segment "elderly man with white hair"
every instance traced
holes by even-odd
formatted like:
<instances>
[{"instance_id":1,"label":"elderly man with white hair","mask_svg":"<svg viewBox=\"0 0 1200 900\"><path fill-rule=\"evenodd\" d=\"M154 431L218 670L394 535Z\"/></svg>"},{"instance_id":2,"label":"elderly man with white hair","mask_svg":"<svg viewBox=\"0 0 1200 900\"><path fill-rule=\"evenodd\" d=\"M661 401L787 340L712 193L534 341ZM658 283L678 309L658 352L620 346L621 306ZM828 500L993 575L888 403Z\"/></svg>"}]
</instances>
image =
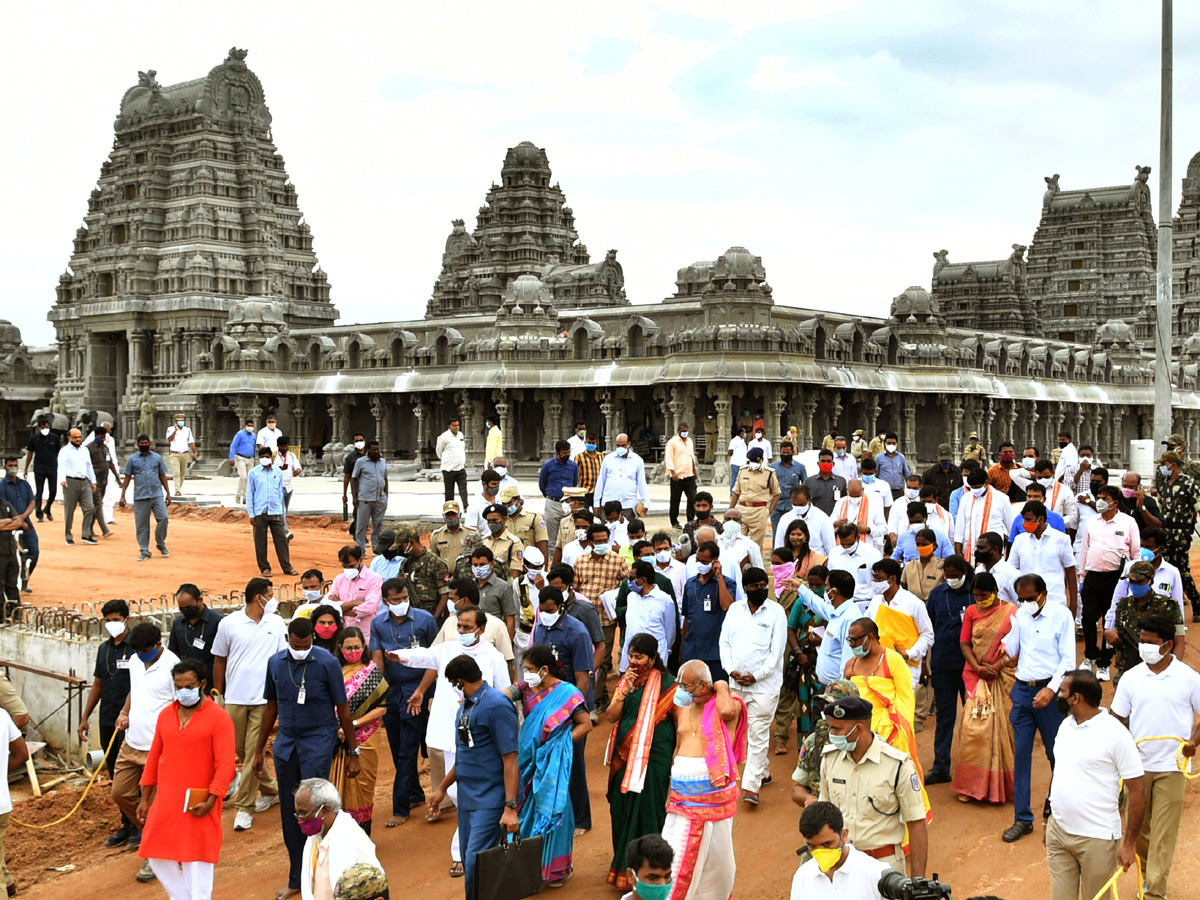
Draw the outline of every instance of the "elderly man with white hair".
<instances>
[{"instance_id":1,"label":"elderly man with white hair","mask_svg":"<svg viewBox=\"0 0 1200 900\"><path fill-rule=\"evenodd\" d=\"M302 832L307 838L303 851L300 893L302 900L320 900L333 897L333 891L342 873L353 865L364 864L381 868L373 841L352 817L344 811L338 789L326 779L311 778L301 781L295 795L295 814Z\"/></svg>"}]
</instances>

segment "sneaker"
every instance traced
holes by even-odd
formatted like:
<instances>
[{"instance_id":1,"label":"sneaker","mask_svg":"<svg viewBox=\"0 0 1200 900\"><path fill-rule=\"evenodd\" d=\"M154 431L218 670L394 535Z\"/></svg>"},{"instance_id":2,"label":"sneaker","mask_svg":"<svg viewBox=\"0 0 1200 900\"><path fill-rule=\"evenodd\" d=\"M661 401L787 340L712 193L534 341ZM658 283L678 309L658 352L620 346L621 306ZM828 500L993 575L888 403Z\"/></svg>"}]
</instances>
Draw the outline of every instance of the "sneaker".
<instances>
[{"instance_id":1,"label":"sneaker","mask_svg":"<svg viewBox=\"0 0 1200 900\"><path fill-rule=\"evenodd\" d=\"M50 509L45 509L45 516L46 520L50 521L54 521L54 518Z\"/></svg>"},{"instance_id":2,"label":"sneaker","mask_svg":"<svg viewBox=\"0 0 1200 900\"><path fill-rule=\"evenodd\" d=\"M145 860L136 875L136 880L142 883L147 883L156 880L156 876L150 865L149 860Z\"/></svg>"},{"instance_id":3,"label":"sneaker","mask_svg":"<svg viewBox=\"0 0 1200 900\"><path fill-rule=\"evenodd\" d=\"M137 560L138 562L145 561L151 559L151 554L147 552L142 552L139 556Z\"/></svg>"},{"instance_id":4,"label":"sneaker","mask_svg":"<svg viewBox=\"0 0 1200 900\"><path fill-rule=\"evenodd\" d=\"M1107 666L1100 666L1096 671L1097 680L1101 682L1107 682L1111 680L1110 668Z\"/></svg>"},{"instance_id":5,"label":"sneaker","mask_svg":"<svg viewBox=\"0 0 1200 900\"><path fill-rule=\"evenodd\" d=\"M81 537L81 543L89 545L98 545L98 541L97 541L92 537Z\"/></svg>"},{"instance_id":6,"label":"sneaker","mask_svg":"<svg viewBox=\"0 0 1200 900\"><path fill-rule=\"evenodd\" d=\"M743 791L742 796L742 800L754 806L759 805L760 801L759 795L757 792Z\"/></svg>"},{"instance_id":7,"label":"sneaker","mask_svg":"<svg viewBox=\"0 0 1200 900\"><path fill-rule=\"evenodd\" d=\"M124 845L130 838L132 831L131 827L127 825L123 825L120 829L108 837L105 841L105 846L112 848L118 847Z\"/></svg>"},{"instance_id":8,"label":"sneaker","mask_svg":"<svg viewBox=\"0 0 1200 900\"><path fill-rule=\"evenodd\" d=\"M66 538L65 542L67 546L74 546L75 542L73 538L67 537L69 538Z\"/></svg>"},{"instance_id":9,"label":"sneaker","mask_svg":"<svg viewBox=\"0 0 1200 900\"><path fill-rule=\"evenodd\" d=\"M235 815L234 826L234 830L237 832L245 831L251 829L253 825L253 817L251 813L240 809Z\"/></svg>"},{"instance_id":10,"label":"sneaker","mask_svg":"<svg viewBox=\"0 0 1200 900\"><path fill-rule=\"evenodd\" d=\"M1003 840L1008 843L1014 843L1024 836L1033 833L1033 824L1024 822L1016 821L1009 828L1005 830L1002 836Z\"/></svg>"},{"instance_id":11,"label":"sneaker","mask_svg":"<svg viewBox=\"0 0 1200 900\"><path fill-rule=\"evenodd\" d=\"M1080 670L1092 671L1093 673L1096 669L1096 664L1093 660L1085 658L1079 666Z\"/></svg>"},{"instance_id":12,"label":"sneaker","mask_svg":"<svg viewBox=\"0 0 1200 900\"><path fill-rule=\"evenodd\" d=\"M289 531L286 536L286 539L289 541L293 540L294 536L294 534L293 533Z\"/></svg>"},{"instance_id":13,"label":"sneaker","mask_svg":"<svg viewBox=\"0 0 1200 900\"><path fill-rule=\"evenodd\" d=\"M236 794L240 786L241 778L242 778L240 770L234 773L235 774L224 797L224 802L229 803Z\"/></svg>"},{"instance_id":14,"label":"sneaker","mask_svg":"<svg viewBox=\"0 0 1200 900\"><path fill-rule=\"evenodd\" d=\"M139 847L142 836L141 830L136 828L131 828L130 833L125 845L126 846L131 849L135 849Z\"/></svg>"},{"instance_id":15,"label":"sneaker","mask_svg":"<svg viewBox=\"0 0 1200 900\"><path fill-rule=\"evenodd\" d=\"M269 795L263 794L258 797L255 804L255 813L261 813L265 812L273 806L281 802L278 794Z\"/></svg>"},{"instance_id":16,"label":"sneaker","mask_svg":"<svg viewBox=\"0 0 1200 900\"><path fill-rule=\"evenodd\" d=\"M160 555L164 557L168 557L171 555L168 549L164 546L158 548Z\"/></svg>"}]
</instances>

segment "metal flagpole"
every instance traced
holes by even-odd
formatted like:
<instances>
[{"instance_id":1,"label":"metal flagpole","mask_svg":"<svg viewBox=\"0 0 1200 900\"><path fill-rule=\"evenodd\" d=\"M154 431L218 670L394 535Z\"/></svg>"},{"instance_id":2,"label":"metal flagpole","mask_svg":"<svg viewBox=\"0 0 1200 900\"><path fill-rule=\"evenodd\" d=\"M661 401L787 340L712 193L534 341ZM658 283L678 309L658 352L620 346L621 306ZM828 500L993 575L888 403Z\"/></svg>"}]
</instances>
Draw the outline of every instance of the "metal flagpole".
<instances>
[{"instance_id":1,"label":"metal flagpole","mask_svg":"<svg viewBox=\"0 0 1200 900\"><path fill-rule=\"evenodd\" d=\"M1160 121L1159 211L1157 267L1153 438L1156 446L1172 432L1171 396L1172 312L1172 239L1173 235L1172 206L1172 73L1173 66L1172 0L1162 0L1161 94Z\"/></svg>"}]
</instances>

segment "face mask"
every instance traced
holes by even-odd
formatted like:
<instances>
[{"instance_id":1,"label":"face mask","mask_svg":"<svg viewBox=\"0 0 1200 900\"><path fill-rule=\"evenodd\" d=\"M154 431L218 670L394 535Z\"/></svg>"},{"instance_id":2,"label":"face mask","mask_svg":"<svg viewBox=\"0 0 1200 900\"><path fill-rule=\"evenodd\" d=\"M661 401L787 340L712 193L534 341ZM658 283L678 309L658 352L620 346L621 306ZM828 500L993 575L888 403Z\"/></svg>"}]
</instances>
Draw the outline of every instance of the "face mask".
<instances>
[{"instance_id":1,"label":"face mask","mask_svg":"<svg viewBox=\"0 0 1200 900\"><path fill-rule=\"evenodd\" d=\"M952 462L951 460L940 460L939 463L940 467L944 470L948 470L951 468Z\"/></svg>"},{"instance_id":2,"label":"face mask","mask_svg":"<svg viewBox=\"0 0 1200 900\"><path fill-rule=\"evenodd\" d=\"M314 816L314 818L307 820L298 823L301 833L307 836L315 836L320 834L324 827L322 819L318 816Z\"/></svg>"},{"instance_id":3,"label":"face mask","mask_svg":"<svg viewBox=\"0 0 1200 900\"><path fill-rule=\"evenodd\" d=\"M911 501L918 499L920 493L919 488L907 488L905 492L907 499Z\"/></svg>"},{"instance_id":4,"label":"face mask","mask_svg":"<svg viewBox=\"0 0 1200 900\"><path fill-rule=\"evenodd\" d=\"M1060 696L1056 696L1056 706L1059 712L1064 716L1070 715L1071 709L1069 698L1064 697Z\"/></svg>"},{"instance_id":5,"label":"face mask","mask_svg":"<svg viewBox=\"0 0 1200 900\"><path fill-rule=\"evenodd\" d=\"M1095 508L1097 512L1102 514L1108 511L1112 508L1110 503L1106 500L1102 499L1097 499L1095 503Z\"/></svg>"},{"instance_id":6,"label":"face mask","mask_svg":"<svg viewBox=\"0 0 1200 900\"><path fill-rule=\"evenodd\" d=\"M897 444L886 444L886 450L888 453L892 453L896 452L897 448Z\"/></svg>"},{"instance_id":7,"label":"face mask","mask_svg":"<svg viewBox=\"0 0 1200 900\"><path fill-rule=\"evenodd\" d=\"M365 441L356 441L354 444L355 449L360 451L364 449L366 445L365 446Z\"/></svg>"},{"instance_id":8,"label":"face mask","mask_svg":"<svg viewBox=\"0 0 1200 900\"><path fill-rule=\"evenodd\" d=\"M823 873L827 873L841 861L842 852L842 848L810 848L809 853L817 863Z\"/></svg>"},{"instance_id":9,"label":"face mask","mask_svg":"<svg viewBox=\"0 0 1200 900\"><path fill-rule=\"evenodd\" d=\"M405 558L399 553L399 549L395 547L389 547L381 552L381 555L387 560L391 561L398 558L402 560Z\"/></svg>"},{"instance_id":10,"label":"face mask","mask_svg":"<svg viewBox=\"0 0 1200 900\"><path fill-rule=\"evenodd\" d=\"M846 735L829 734L829 741L836 749L848 752L852 752L856 748L857 740L851 741Z\"/></svg>"},{"instance_id":11,"label":"face mask","mask_svg":"<svg viewBox=\"0 0 1200 900\"><path fill-rule=\"evenodd\" d=\"M356 580L359 574L359 569L355 567L353 568L348 567L343 569L343 573L347 579Z\"/></svg>"},{"instance_id":12,"label":"face mask","mask_svg":"<svg viewBox=\"0 0 1200 900\"><path fill-rule=\"evenodd\" d=\"M461 632L456 635L461 646L470 646L476 643L478 637L476 632L461 633Z\"/></svg>"},{"instance_id":13,"label":"face mask","mask_svg":"<svg viewBox=\"0 0 1200 900\"><path fill-rule=\"evenodd\" d=\"M629 447L618 447L615 452L619 458L624 458L628 456L629 452Z\"/></svg>"},{"instance_id":14,"label":"face mask","mask_svg":"<svg viewBox=\"0 0 1200 900\"><path fill-rule=\"evenodd\" d=\"M997 594L993 593L983 600L977 599L975 604L981 609L988 609L994 605L998 598Z\"/></svg>"},{"instance_id":15,"label":"face mask","mask_svg":"<svg viewBox=\"0 0 1200 900\"><path fill-rule=\"evenodd\" d=\"M963 577L951 578L947 578L946 582L952 589L957 590L962 588L966 580L964 575Z\"/></svg>"},{"instance_id":16,"label":"face mask","mask_svg":"<svg viewBox=\"0 0 1200 900\"><path fill-rule=\"evenodd\" d=\"M924 545L918 545L916 547L918 554L921 558L926 559L932 556L935 548L932 544L926 544Z\"/></svg>"},{"instance_id":17,"label":"face mask","mask_svg":"<svg viewBox=\"0 0 1200 900\"><path fill-rule=\"evenodd\" d=\"M273 614L277 611L279 603L277 599L271 598L265 602L263 612L264 615L269 615Z\"/></svg>"},{"instance_id":18,"label":"face mask","mask_svg":"<svg viewBox=\"0 0 1200 900\"><path fill-rule=\"evenodd\" d=\"M1171 477L1171 470L1169 466L1163 465L1159 465L1159 471L1163 477Z\"/></svg>"},{"instance_id":19,"label":"face mask","mask_svg":"<svg viewBox=\"0 0 1200 900\"><path fill-rule=\"evenodd\" d=\"M762 462L751 462L747 464L751 471L758 471L762 469Z\"/></svg>"},{"instance_id":20,"label":"face mask","mask_svg":"<svg viewBox=\"0 0 1200 900\"><path fill-rule=\"evenodd\" d=\"M828 474L832 472L833 468L833 462L818 462L818 468L821 473Z\"/></svg>"},{"instance_id":21,"label":"face mask","mask_svg":"<svg viewBox=\"0 0 1200 900\"><path fill-rule=\"evenodd\" d=\"M576 529L575 534L576 539L581 543L587 540L588 534L587 529Z\"/></svg>"},{"instance_id":22,"label":"face mask","mask_svg":"<svg viewBox=\"0 0 1200 900\"><path fill-rule=\"evenodd\" d=\"M688 438L689 432L685 430L680 432L680 437L685 440Z\"/></svg>"},{"instance_id":23,"label":"face mask","mask_svg":"<svg viewBox=\"0 0 1200 900\"><path fill-rule=\"evenodd\" d=\"M1089 456L1081 456L1081 463L1088 463L1089 465L1093 462L1093 458Z\"/></svg>"},{"instance_id":24,"label":"face mask","mask_svg":"<svg viewBox=\"0 0 1200 900\"><path fill-rule=\"evenodd\" d=\"M869 648L866 641L862 645L850 648L854 656L858 658L865 658L869 652Z\"/></svg>"},{"instance_id":25,"label":"face mask","mask_svg":"<svg viewBox=\"0 0 1200 900\"><path fill-rule=\"evenodd\" d=\"M845 458L847 450L843 449L836 449L835 454L840 458Z\"/></svg>"},{"instance_id":26,"label":"face mask","mask_svg":"<svg viewBox=\"0 0 1200 900\"><path fill-rule=\"evenodd\" d=\"M750 605L758 607L767 600L768 592L766 588L757 589L746 591L747 599Z\"/></svg>"},{"instance_id":27,"label":"face mask","mask_svg":"<svg viewBox=\"0 0 1200 900\"><path fill-rule=\"evenodd\" d=\"M325 625L318 625L314 626L314 630L319 637L324 640L328 640L334 637L339 630L337 624L329 624Z\"/></svg>"},{"instance_id":28,"label":"face mask","mask_svg":"<svg viewBox=\"0 0 1200 900\"><path fill-rule=\"evenodd\" d=\"M840 548L848 555L856 555L858 551L858 541L852 543L849 547L843 546Z\"/></svg>"},{"instance_id":29,"label":"face mask","mask_svg":"<svg viewBox=\"0 0 1200 900\"><path fill-rule=\"evenodd\" d=\"M1126 499L1132 499L1136 493L1136 489L1131 488L1121 487L1120 489L1122 496Z\"/></svg>"},{"instance_id":30,"label":"face mask","mask_svg":"<svg viewBox=\"0 0 1200 900\"><path fill-rule=\"evenodd\" d=\"M192 688L179 688L175 690L175 696L180 705L186 708L190 708L195 706L200 702L201 696L200 688L194 687Z\"/></svg>"},{"instance_id":31,"label":"face mask","mask_svg":"<svg viewBox=\"0 0 1200 900\"><path fill-rule=\"evenodd\" d=\"M489 531L492 535L496 535L500 534L504 527L504 522L492 522L490 521L487 523Z\"/></svg>"},{"instance_id":32,"label":"face mask","mask_svg":"<svg viewBox=\"0 0 1200 900\"><path fill-rule=\"evenodd\" d=\"M1144 598L1151 590L1151 584L1136 584L1130 583L1128 586L1130 595L1138 599Z\"/></svg>"},{"instance_id":33,"label":"face mask","mask_svg":"<svg viewBox=\"0 0 1200 900\"><path fill-rule=\"evenodd\" d=\"M139 444L138 447L139 452L144 455L148 454L150 450L150 444Z\"/></svg>"},{"instance_id":34,"label":"face mask","mask_svg":"<svg viewBox=\"0 0 1200 900\"><path fill-rule=\"evenodd\" d=\"M345 660L350 663L356 663L361 660L364 651L360 650L350 651L342 650L342 655Z\"/></svg>"},{"instance_id":35,"label":"face mask","mask_svg":"<svg viewBox=\"0 0 1200 900\"><path fill-rule=\"evenodd\" d=\"M106 621L103 625L111 637L115 639L124 633L126 626L123 621Z\"/></svg>"},{"instance_id":36,"label":"face mask","mask_svg":"<svg viewBox=\"0 0 1200 900\"><path fill-rule=\"evenodd\" d=\"M889 581L883 580L885 581L872 581L871 584L874 595L878 596L884 594L890 586Z\"/></svg>"},{"instance_id":37,"label":"face mask","mask_svg":"<svg viewBox=\"0 0 1200 900\"><path fill-rule=\"evenodd\" d=\"M1139 554L1140 561L1153 562L1156 558L1156 551L1144 547L1140 549Z\"/></svg>"},{"instance_id":38,"label":"face mask","mask_svg":"<svg viewBox=\"0 0 1200 900\"><path fill-rule=\"evenodd\" d=\"M861 481L865 484L870 484L874 483L876 476L873 474L863 474L861 477Z\"/></svg>"},{"instance_id":39,"label":"face mask","mask_svg":"<svg viewBox=\"0 0 1200 900\"><path fill-rule=\"evenodd\" d=\"M1025 532L1030 533L1034 533L1037 529L1041 523L1034 521L1036 522L1023 521L1023 528Z\"/></svg>"},{"instance_id":40,"label":"face mask","mask_svg":"<svg viewBox=\"0 0 1200 900\"><path fill-rule=\"evenodd\" d=\"M374 461L380 459L380 452L376 450L370 450L368 453L368 458Z\"/></svg>"},{"instance_id":41,"label":"face mask","mask_svg":"<svg viewBox=\"0 0 1200 900\"><path fill-rule=\"evenodd\" d=\"M1036 598L1031 600L1025 600L1021 601L1021 607L1032 615L1036 614L1038 612L1039 602Z\"/></svg>"},{"instance_id":42,"label":"face mask","mask_svg":"<svg viewBox=\"0 0 1200 900\"><path fill-rule=\"evenodd\" d=\"M666 565L671 561L673 555L670 550L660 550L655 552L655 559L659 564Z\"/></svg>"},{"instance_id":43,"label":"face mask","mask_svg":"<svg viewBox=\"0 0 1200 900\"><path fill-rule=\"evenodd\" d=\"M723 526L722 537L730 541L734 540L741 535L742 529L741 523L736 521L726 521Z\"/></svg>"},{"instance_id":44,"label":"face mask","mask_svg":"<svg viewBox=\"0 0 1200 900\"><path fill-rule=\"evenodd\" d=\"M310 654L312 649L311 646L303 650L298 650L289 646L289 654L293 660L300 661L307 659Z\"/></svg>"},{"instance_id":45,"label":"face mask","mask_svg":"<svg viewBox=\"0 0 1200 900\"><path fill-rule=\"evenodd\" d=\"M1069 441L1061 440L1060 439L1058 443L1060 448L1065 448L1069 443Z\"/></svg>"},{"instance_id":46,"label":"face mask","mask_svg":"<svg viewBox=\"0 0 1200 900\"><path fill-rule=\"evenodd\" d=\"M529 672L527 670L524 674L524 682L532 688L536 688L540 686L543 680L543 676L538 672Z\"/></svg>"},{"instance_id":47,"label":"face mask","mask_svg":"<svg viewBox=\"0 0 1200 900\"><path fill-rule=\"evenodd\" d=\"M597 556L605 556L609 551L611 546L609 542L598 542L593 545L593 550Z\"/></svg>"},{"instance_id":48,"label":"face mask","mask_svg":"<svg viewBox=\"0 0 1200 900\"><path fill-rule=\"evenodd\" d=\"M686 708L691 706L693 702L693 697L690 693L677 687L674 693L673 698L674 705L681 708Z\"/></svg>"},{"instance_id":49,"label":"face mask","mask_svg":"<svg viewBox=\"0 0 1200 900\"><path fill-rule=\"evenodd\" d=\"M40 430L39 428L39 433L43 436L47 436L50 432L50 428L41 428Z\"/></svg>"},{"instance_id":50,"label":"face mask","mask_svg":"<svg viewBox=\"0 0 1200 900\"><path fill-rule=\"evenodd\" d=\"M199 617L202 611L201 607L198 605L194 605L180 611L181 613L188 621L193 621Z\"/></svg>"},{"instance_id":51,"label":"face mask","mask_svg":"<svg viewBox=\"0 0 1200 900\"><path fill-rule=\"evenodd\" d=\"M986 485L981 487L971 488L970 490L972 495L976 498L982 498L986 492Z\"/></svg>"},{"instance_id":52,"label":"face mask","mask_svg":"<svg viewBox=\"0 0 1200 900\"><path fill-rule=\"evenodd\" d=\"M183 418L177 418L176 420L176 424L177 426L181 426L185 423Z\"/></svg>"},{"instance_id":53,"label":"face mask","mask_svg":"<svg viewBox=\"0 0 1200 900\"><path fill-rule=\"evenodd\" d=\"M794 564L790 563L772 564L772 571L777 588L781 582L793 576L794 572Z\"/></svg>"},{"instance_id":54,"label":"face mask","mask_svg":"<svg viewBox=\"0 0 1200 900\"><path fill-rule=\"evenodd\" d=\"M254 427L252 426L248 426L244 429L247 433L252 434L254 433Z\"/></svg>"},{"instance_id":55,"label":"face mask","mask_svg":"<svg viewBox=\"0 0 1200 900\"><path fill-rule=\"evenodd\" d=\"M503 466L496 466L493 470L503 479L507 474L507 467Z\"/></svg>"},{"instance_id":56,"label":"face mask","mask_svg":"<svg viewBox=\"0 0 1200 900\"><path fill-rule=\"evenodd\" d=\"M703 522L708 520L711 516L711 509L707 509L701 510L697 509L695 513L697 520Z\"/></svg>"},{"instance_id":57,"label":"face mask","mask_svg":"<svg viewBox=\"0 0 1200 900\"><path fill-rule=\"evenodd\" d=\"M973 555L974 560L981 565L987 565L991 559L991 552L987 551L977 550Z\"/></svg>"},{"instance_id":58,"label":"face mask","mask_svg":"<svg viewBox=\"0 0 1200 900\"><path fill-rule=\"evenodd\" d=\"M487 579L491 575L492 567L489 563L488 565L478 566L472 566L472 572L476 579L483 580Z\"/></svg>"},{"instance_id":59,"label":"face mask","mask_svg":"<svg viewBox=\"0 0 1200 900\"><path fill-rule=\"evenodd\" d=\"M537 578L545 574L545 570L538 568L534 568L532 569L526 569L525 578L530 583L534 583Z\"/></svg>"},{"instance_id":60,"label":"face mask","mask_svg":"<svg viewBox=\"0 0 1200 900\"><path fill-rule=\"evenodd\" d=\"M1162 649L1160 645L1148 643L1139 643L1138 647L1139 655L1143 661L1149 665L1154 665L1162 661L1167 654Z\"/></svg>"},{"instance_id":61,"label":"face mask","mask_svg":"<svg viewBox=\"0 0 1200 900\"><path fill-rule=\"evenodd\" d=\"M557 611L551 613L539 612L539 620L543 626L548 628L557 623L561 616L561 612Z\"/></svg>"},{"instance_id":62,"label":"face mask","mask_svg":"<svg viewBox=\"0 0 1200 900\"><path fill-rule=\"evenodd\" d=\"M264 467L269 467L272 463L270 457L265 456L260 459L260 464Z\"/></svg>"},{"instance_id":63,"label":"face mask","mask_svg":"<svg viewBox=\"0 0 1200 900\"><path fill-rule=\"evenodd\" d=\"M17 468L6 468L6 476L15 481L17 477Z\"/></svg>"},{"instance_id":64,"label":"face mask","mask_svg":"<svg viewBox=\"0 0 1200 900\"><path fill-rule=\"evenodd\" d=\"M639 594L642 592L636 580L629 579L631 580L627 580L627 587L629 592Z\"/></svg>"},{"instance_id":65,"label":"face mask","mask_svg":"<svg viewBox=\"0 0 1200 900\"><path fill-rule=\"evenodd\" d=\"M1005 452L1000 454L1000 460L1003 462L1012 462L1015 458L1015 454L1010 452Z\"/></svg>"},{"instance_id":66,"label":"face mask","mask_svg":"<svg viewBox=\"0 0 1200 900\"><path fill-rule=\"evenodd\" d=\"M151 664L155 659L159 652L157 648L148 649L150 650L135 652L140 661L145 665Z\"/></svg>"},{"instance_id":67,"label":"face mask","mask_svg":"<svg viewBox=\"0 0 1200 900\"><path fill-rule=\"evenodd\" d=\"M713 565L710 563L697 563L697 571L699 574L706 575L712 572Z\"/></svg>"},{"instance_id":68,"label":"face mask","mask_svg":"<svg viewBox=\"0 0 1200 900\"><path fill-rule=\"evenodd\" d=\"M591 453L596 451L597 447L596 443L586 443L585 448L586 452Z\"/></svg>"},{"instance_id":69,"label":"face mask","mask_svg":"<svg viewBox=\"0 0 1200 900\"><path fill-rule=\"evenodd\" d=\"M1022 460L1022 465L1024 469L1029 470L1033 469L1036 462L1034 458L1030 457L1023 457Z\"/></svg>"},{"instance_id":70,"label":"face mask","mask_svg":"<svg viewBox=\"0 0 1200 900\"><path fill-rule=\"evenodd\" d=\"M306 602L312 603L318 601L321 597L323 593L319 590L304 590L303 595Z\"/></svg>"}]
</instances>

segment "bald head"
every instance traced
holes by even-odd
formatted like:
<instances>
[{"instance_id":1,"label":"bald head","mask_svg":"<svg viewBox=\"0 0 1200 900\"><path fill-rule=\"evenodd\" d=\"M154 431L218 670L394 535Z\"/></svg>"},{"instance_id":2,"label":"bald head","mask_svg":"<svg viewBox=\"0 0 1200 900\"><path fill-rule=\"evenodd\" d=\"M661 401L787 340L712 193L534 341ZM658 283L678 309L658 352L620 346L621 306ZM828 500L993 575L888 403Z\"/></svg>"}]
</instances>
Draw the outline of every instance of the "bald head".
<instances>
[{"instance_id":1,"label":"bald head","mask_svg":"<svg viewBox=\"0 0 1200 900\"><path fill-rule=\"evenodd\" d=\"M860 480L856 479L851 479L847 486L848 495L852 497L860 497L863 492L862 484Z\"/></svg>"},{"instance_id":2,"label":"bald head","mask_svg":"<svg viewBox=\"0 0 1200 900\"><path fill-rule=\"evenodd\" d=\"M628 448L630 445L628 436L624 433L621 433L616 436L615 442L617 447L621 447Z\"/></svg>"},{"instance_id":3,"label":"bald head","mask_svg":"<svg viewBox=\"0 0 1200 900\"><path fill-rule=\"evenodd\" d=\"M711 526L703 526L696 529L695 534L697 545L707 542L716 540L717 536L716 530Z\"/></svg>"}]
</instances>

